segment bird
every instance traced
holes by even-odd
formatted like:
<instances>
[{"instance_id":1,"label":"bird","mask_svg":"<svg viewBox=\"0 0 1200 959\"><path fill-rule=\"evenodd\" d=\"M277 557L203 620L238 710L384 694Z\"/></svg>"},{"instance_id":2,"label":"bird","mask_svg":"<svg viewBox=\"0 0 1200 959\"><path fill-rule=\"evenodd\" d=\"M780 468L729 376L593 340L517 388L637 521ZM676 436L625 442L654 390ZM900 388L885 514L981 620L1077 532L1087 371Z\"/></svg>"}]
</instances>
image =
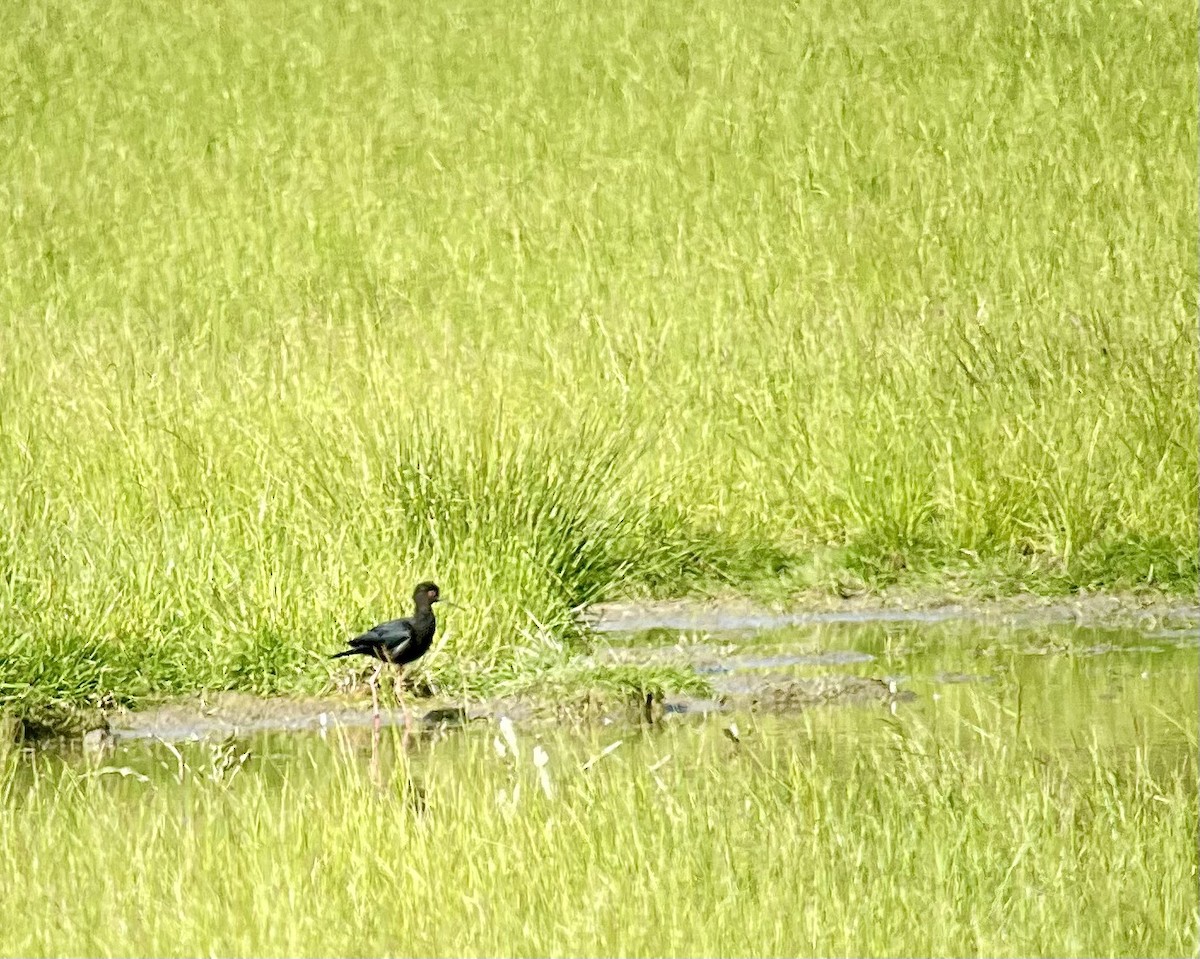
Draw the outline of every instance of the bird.
<instances>
[{"instance_id":1,"label":"bird","mask_svg":"<svg viewBox=\"0 0 1200 959\"><path fill-rule=\"evenodd\" d=\"M369 682L372 691L374 724L377 730L380 723L377 683L384 665L391 664L401 668L423 656L430 649L436 630L436 620L432 606L441 600L439 586L429 581L418 583L413 592L415 611L411 617L394 619L380 624L350 640L346 649L334 654L332 659L361 655L381 660ZM405 724L408 725L408 713L405 707Z\"/></svg>"}]
</instances>

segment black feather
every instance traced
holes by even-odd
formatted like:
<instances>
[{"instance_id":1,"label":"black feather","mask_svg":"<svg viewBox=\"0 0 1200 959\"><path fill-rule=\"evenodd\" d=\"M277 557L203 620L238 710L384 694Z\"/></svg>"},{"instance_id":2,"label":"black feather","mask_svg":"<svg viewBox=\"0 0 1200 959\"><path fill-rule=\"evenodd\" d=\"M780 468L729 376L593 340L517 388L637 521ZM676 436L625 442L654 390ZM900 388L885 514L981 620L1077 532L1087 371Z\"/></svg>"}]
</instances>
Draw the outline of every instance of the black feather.
<instances>
[{"instance_id":1,"label":"black feather","mask_svg":"<svg viewBox=\"0 0 1200 959\"><path fill-rule=\"evenodd\" d=\"M363 655L397 665L402 665L416 660L430 648L436 629L436 621L431 605L438 600L438 589L434 584L422 583L414 593L416 611L412 617L397 619L380 624L350 640L348 644L350 648L334 654L333 659L354 655Z\"/></svg>"}]
</instances>

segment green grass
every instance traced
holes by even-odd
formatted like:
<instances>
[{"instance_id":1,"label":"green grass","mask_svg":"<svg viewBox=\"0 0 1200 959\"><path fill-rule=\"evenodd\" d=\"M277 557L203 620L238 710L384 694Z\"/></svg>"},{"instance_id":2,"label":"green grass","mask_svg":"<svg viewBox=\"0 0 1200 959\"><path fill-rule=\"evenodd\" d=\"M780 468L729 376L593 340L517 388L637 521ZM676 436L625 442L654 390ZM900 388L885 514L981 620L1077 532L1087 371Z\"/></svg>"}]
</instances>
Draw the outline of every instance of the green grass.
<instances>
[{"instance_id":1,"label":"green grass","mask_svg":"<svg viewBox=\"0 0 1200 959\"><path fill-rule=\"evenodd\" d=\"M774 727L743 724L742 745L728 743L716 727L675 727L644 735L619 729L582 740L555 734L545 741L547 793L534 763L534 741L524 735L499 759L487 736L454 736L384 772L377 788L357 744L312 743L276 764L270 742L242 768L242 746L191 747L180 763L160 746L126 769L149 779L35 758L39 773L10 771L0 791L0 953L7 955L1077 955L1192 956L1197 949L1197 766L1194 722L1179 725L1166 743L1142 729L1128 749L1082 739L1073 747L1047 746L1043 727L1015 733L1012 710L981 700L956 719L875 718L850 738L811 718ZM583 765L620 737L625 741L584 770Z\"/></svg>"},{"instance_id":2,"label":"green grass","mask_svg":"<svg viewBox=\"0 0 1200 959\"><path fill-rule=\"evenodd\" d=\"M1197 9L1179 0L1132 5L1003 1L978 9L936 0L901 7L840 3L610 4L584 9L549 2L412 4L227 0L160 10L129 0L63 2L5 4L0 20L0 696L22 712L200 689L315 690L329 678L322 656L351 630L403 610L414 581L431 576L471 608L454 614L427 668L437 680L487 685L564 662L576 640L568 609L600 596L931 584L992 592L1151 588L1185 596L1197 590Z\"/></svg>"}]
</instances>

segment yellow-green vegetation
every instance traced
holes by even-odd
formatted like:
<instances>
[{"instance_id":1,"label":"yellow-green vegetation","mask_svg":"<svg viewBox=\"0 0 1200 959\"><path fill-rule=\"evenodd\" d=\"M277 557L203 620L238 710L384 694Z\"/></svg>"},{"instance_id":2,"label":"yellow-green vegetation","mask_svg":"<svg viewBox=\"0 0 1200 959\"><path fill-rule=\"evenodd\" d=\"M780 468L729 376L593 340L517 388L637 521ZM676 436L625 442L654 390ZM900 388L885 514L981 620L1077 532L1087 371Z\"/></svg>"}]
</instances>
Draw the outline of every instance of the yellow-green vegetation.
<instances>
[{"instance_id":1,"label":"yellow-green vegetation","mask_svg":"<svg viewBox=\"0 0 1200 959\"><path fill-rule=\"evenodd\" d=\"M312 690L328 681L324 655L351 630L403 611L413 582L429 576L471 607L454 613L426 668L446 686L486 685L561 661L573 642L570 607L616 593L668 595L711 586L772 591L934 581L960 591L1148 587L1184 594L1197 589L1197 142L1196 5L1179 0L959 3L614 3L235 0L151 7L133 0L36 0L0 8L0 698L15 710L124 701L203 687ZM723 784L724 798L770 823L784 801L766 787ZM781 927L817 942L822 888L797 875L810 894ZM1121 808L1162 816L1136 785L1118 784L1096 816ZM697 944L734 944L737 924L700 911ZM667 827L640 791L617 796L640 814L652 847ZM272 829L290 837L318 796L301 794ZM1040 785L1018 807L1055 828ZM329 826L352 855L368 834ZM1090 880L1118 882L1098 858ZM1045 933L1064 937L1083 909ZM981 853L980 877L1005 875ZM1009 789L1036 774L1018 762ZM586 787L564 784L568 810ZM922 826L897 816L908 842ZM830 792L828 814L850 814Z\"/></svg>"},{"instance_id":2,"label":"yellow-green vegetation","mask_svg":"<svg viewBox=\"0 0 1200 959\"><path fill-rule=\"evenodd\" d=\"M242 745L186 747L178 759L163 746L90 768L42 755L10 771L0 791L0 953L7 955L1124 955L1196 954L1197 780L1195 705L1182 698L1174 726L1145 706L1096 723L1097 732L1052 730L1011 707L968 694L960 712L926 717L870 711L840 735L819 715L759 725L741 716L741 744L733 744L716 725L550 736L539 746L526 734L458 734L414 753L386 754L378 780L372 777L362 741L264 742L247 760Z\"/></svg>"}]
</instances>

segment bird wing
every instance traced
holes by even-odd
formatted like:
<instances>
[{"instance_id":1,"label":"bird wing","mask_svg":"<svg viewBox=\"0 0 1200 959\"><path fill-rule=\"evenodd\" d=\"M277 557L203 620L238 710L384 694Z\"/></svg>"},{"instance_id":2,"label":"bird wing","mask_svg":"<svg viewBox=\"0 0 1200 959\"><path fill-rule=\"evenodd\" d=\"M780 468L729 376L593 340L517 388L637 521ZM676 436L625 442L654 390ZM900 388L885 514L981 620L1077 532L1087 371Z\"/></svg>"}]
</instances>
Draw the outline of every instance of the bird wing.
<instances>
[{"instance_id":1,"label":"bird wing","mask_svg":"<svg viewBox=\"0 0 1200 959\"><path fill-rule=\"evenodd\" d=\"M349 641L349 647L356 649L376 649L382 647L393 653L400 651L412 641L412 624L407 619L397 619L376 626Z\"/></svg>"}]
</instances>

